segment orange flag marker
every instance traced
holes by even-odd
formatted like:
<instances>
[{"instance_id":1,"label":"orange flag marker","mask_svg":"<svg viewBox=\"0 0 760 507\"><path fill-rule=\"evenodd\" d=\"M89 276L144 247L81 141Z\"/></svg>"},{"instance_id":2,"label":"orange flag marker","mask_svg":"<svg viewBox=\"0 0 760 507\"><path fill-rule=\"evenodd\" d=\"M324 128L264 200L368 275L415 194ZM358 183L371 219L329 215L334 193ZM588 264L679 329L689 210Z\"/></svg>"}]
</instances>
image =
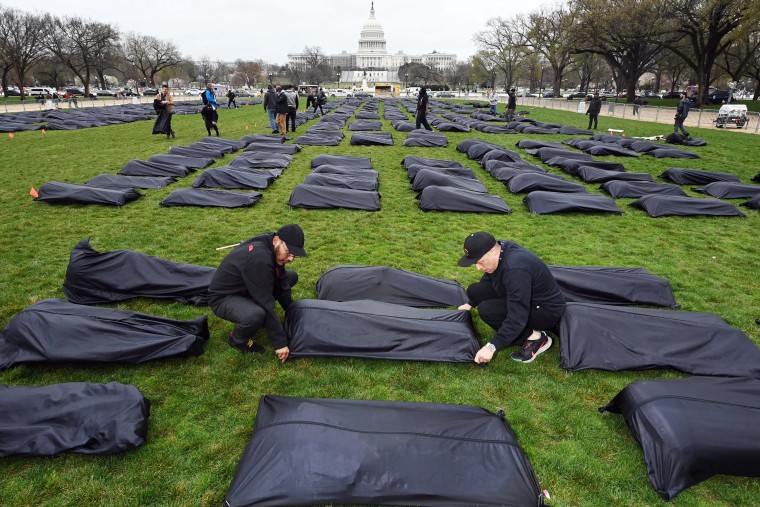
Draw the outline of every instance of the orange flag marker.
<instances>
[{"instance_id":1,"label":"orange flag marker","mask_svg":"<svg viewBox=\"0 0 760 507\"><path fill-rule=\"evenodd\" d=\"M9 133L8 136L8 137L12 139L13 138L15 137L13 133Z\"/></svg>"},{"instance_id":2,"label":"orange flag marker","mask_svg":"<svg viewBox=\"0 0 760 507\"><path fill-rule=\"evenodd\" d=\"M47 132L46 131L46 130L47 129L42 129L41 132L44 136Z\"/></svg>"},{"instance_id":3,"label":"orange flag marker","mask_svg":"<svg viewBox=\"0 0 760 507\"><path fill-rule=\"evenodd\" d=\"M35 188L33 187L30 188L29 194L34 198L38 198L39 196L39 195Z\"/></svg>"},{"instance_id":4,"label":"orange flag marker","mask_svg":"<svg viewBox=\"0 0 760 507\"><path fill-rule=\"evenodd\" d=\"M245 130L249 130L249 125L247 124L246 123Z\"/></svg>"}]
</instances>

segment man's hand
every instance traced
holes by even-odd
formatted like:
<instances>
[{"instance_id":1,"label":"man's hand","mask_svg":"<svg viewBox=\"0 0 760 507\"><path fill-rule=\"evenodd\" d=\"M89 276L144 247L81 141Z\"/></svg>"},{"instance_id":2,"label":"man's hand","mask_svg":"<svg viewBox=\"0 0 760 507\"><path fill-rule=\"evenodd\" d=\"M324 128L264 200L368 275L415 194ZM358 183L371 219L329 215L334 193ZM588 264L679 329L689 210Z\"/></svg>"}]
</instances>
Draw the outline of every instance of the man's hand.
<instances>
[{"instance_id":1,"label":"man's hand","mask_svg":"<svg viewBox=\"0 0 760 507\"><path fill-rule=\"evenodd\" d=\"M474 357L474 362L478 364L485 364L489 363L492 359L494 354L487 346L483 346L476 354L475 359Z\"/></svg>"},{"instance_id":2,"label":"man's hand","mask_svg":"<svg viewBox=\"0 0 760 507\"><path fill-rule=\"evenodd\" d=\"M284 363L288 358L289 356L289 348L288 346L275 350L275 353L280 361Z\"/></svg>"},{"instance_id":3,"label":"man's hand","mask_svg":"<svg viewBox=\"0 0 760 507\"><path fill-rule=\"evenodd\" d=\"M458 310L470 311L472 308L472 306L470 304L466 303L461 305L458 308Z\"/></svg>"}]
</instances>

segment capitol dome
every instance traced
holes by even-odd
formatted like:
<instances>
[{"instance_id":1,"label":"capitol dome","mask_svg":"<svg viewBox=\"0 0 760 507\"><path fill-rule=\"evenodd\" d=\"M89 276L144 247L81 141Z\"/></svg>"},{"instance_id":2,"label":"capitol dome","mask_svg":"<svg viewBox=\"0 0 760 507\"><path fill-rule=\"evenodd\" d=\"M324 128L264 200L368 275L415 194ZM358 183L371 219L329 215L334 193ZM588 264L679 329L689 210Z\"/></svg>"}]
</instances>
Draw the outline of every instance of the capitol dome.
<instances>
[{"instance_id":1,"label":"capitol dome","mask_svg":"<svg viewBox=\"0 0 760 507\"><path fill-rule=\"evenodd\" d=\"M386 58L388 54L382 26L375 17L374 2L372 2L370 17L364 24L360 35L357 54L357 62L360 67L383 67L387 65Z\"/></svg>"}]
</instances>

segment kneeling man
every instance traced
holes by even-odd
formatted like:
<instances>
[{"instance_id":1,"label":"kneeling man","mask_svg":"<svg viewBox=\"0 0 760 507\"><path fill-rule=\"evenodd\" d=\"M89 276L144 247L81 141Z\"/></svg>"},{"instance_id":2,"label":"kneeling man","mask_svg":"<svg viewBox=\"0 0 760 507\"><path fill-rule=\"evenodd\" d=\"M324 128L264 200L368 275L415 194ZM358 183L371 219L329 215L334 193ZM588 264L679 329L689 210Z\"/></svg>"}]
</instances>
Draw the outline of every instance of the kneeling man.
<instances>
[{"instance_id":1,"label":"kneeling man","mask_svg":"<svg viewBox=\"0 0 760 507\"><path fill-rule=\"evenodd\" d=\"M475 362L479 364L490 362L496 351L511 345L520 345L521 349L510 354L513 360L526 363L532 361L551 346L553 340L544 332L558 323L565 310L565 301L556 281L543 261L527 249L515 243L496 239L489 232L475 232L464 240L464 255L457 263L464 268L473 265L480 271L485 272L480 281L469 286L467 290L468 302L460 306L460 310L470 310L474 307L478 307L480 318L496 331L491 340L476 353Z\"/></svg>"},{"instance_id":2,"label":"kneeling man","mask_svg":"<svg viewBox=\"0 0 760 507\"><path fill-rule=\"evenodd\" d=\"M307 255L304 249L304 233L298 224L289 224L281 227L277 232L260 234L242 243L227 255L218 268L209 286L210 306L215 315L236 324L227 343L244 353L256 352L263 353L264 348L252 340L257 330L264 327L277 356L283 362L288 359L289 351L287 338L279 318L274 309L276 300L286 312L292 303L291 288L298 282L297 272L285 269L285 265L293 261L295 256L303 257Z\"/></svg>"}]
</instances>

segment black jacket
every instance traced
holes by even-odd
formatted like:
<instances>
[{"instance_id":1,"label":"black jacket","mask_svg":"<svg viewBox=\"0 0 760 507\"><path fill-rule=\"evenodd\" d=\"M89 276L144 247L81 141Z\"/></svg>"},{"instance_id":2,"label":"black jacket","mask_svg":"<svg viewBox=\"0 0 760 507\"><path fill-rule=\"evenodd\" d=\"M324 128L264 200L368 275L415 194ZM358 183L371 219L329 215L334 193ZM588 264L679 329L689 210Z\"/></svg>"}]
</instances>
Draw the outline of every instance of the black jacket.
<instances>
[{"instance_id":1,"label":"black jacket","mask_svg":"<svg viewBox=\"0 0 760 507\"><path fill-rule=\"evenodd\" d=\"M515 93L508 92L508 100L507 109L515 109L516 107L516 97Z\"/></svg>"},{"instance_id":2,"label":"black jacket","mask_svg":"<svg viewBox=\"0 0 760 507\"><path fill-rule=\"evenodd\" d=\"M267 90L264 96L264 111L272 110L276 110L276 92L273 90Z\"/></svg>"},{"instance_id":3,"label":"black jacket","mask_svg":"<svg viewBox=\"0 0 760 507\"><path fill-rule=\"evenodd\" d=\"M592 99L589 105L587 112L587 114L599 114L601 110L602 105L602 101L601 98L596 98Z\"/></svg>"},{"instance_id":4,"label":"black jacket","mask_svg":"<svg viewBox=\"0 0 760 507\"><path fill-rule=\"evenodd\" d=\"M280 93L276 95L276 112L279 114L287 114L288 112L287 96L286 96L285 92L281 91Z\"/></svg>"},{"instance_id":5,"label":"black jacket","mask_svg":"<svg viewBox=\"0 0 760 507\"><path fill-rule=\"evenodd\" d=\"M678 102L676 118L680 119L684 119L688 116L690 108L690 101L686 98L685 98Z\"/></svg>"},{"instance_id":6,"label":"black jacket","mask_svg":"<svg viewBox=\"0 0 760 507\"><path fill-rule=\"evenodd\" d=\"M429 100L429 97L427 93L418 95L416 113L418 114L422 113L426 114Z\"/></svg>"},{"instance_id":7,"label":"black jacket","mask_svg":"<svg viewBox=\"0 0 760 507\"><path fill-rule=\"evenodd\" d=\"M240 295L249 297L266 312L265 328L269 339L275 350L287 346L287 338L278 317L273 308L277 300L285 311L292 303L291 288L288 284L285 267L277 265L273 243L274 233L265 233L254 237L244 242L227 255L216 271L209 286L209 296L213 299L229 295Z\"/></svg>"},{"instance_id":8,"label":"black jacket","mask_svg":"<svg viewBox=\"0 0 760 507\"><path fill-rule=\"evenodd\" d=\"M554 277L542 260L529 250L515 243L507 241L499 241L502 245L502 254L497 269L491 274L484 274L481 280L490 282L495 291L506 299L507 317L490 341L498 350L512 344L526 327L532 307L539 306L552 313L561 316L565 309L565 300Z\"/></svg>"}]
</instances>

